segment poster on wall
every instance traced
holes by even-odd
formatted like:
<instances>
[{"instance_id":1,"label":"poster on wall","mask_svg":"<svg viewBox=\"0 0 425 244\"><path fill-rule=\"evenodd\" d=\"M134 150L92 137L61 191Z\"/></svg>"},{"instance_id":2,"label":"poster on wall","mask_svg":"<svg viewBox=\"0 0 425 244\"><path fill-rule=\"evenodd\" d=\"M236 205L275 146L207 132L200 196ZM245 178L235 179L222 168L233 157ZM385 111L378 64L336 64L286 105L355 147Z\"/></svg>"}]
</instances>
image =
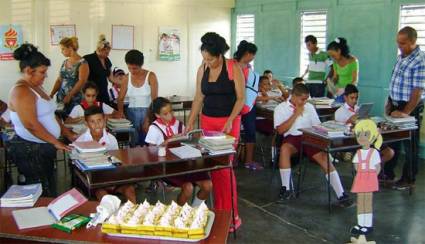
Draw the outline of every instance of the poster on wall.
<instances>
[{"instance_id":1,"label":"poster on wall","mask_svg":"<svg viewBox=\"0 0 425 244\"><path fill-rule=\"evenodd\" d=\"M134 48L134 26L130 25L112 25L112 39L111 37L112 43L112 49L119 50L129 50Z\"/></svg>"},{"instance_id":2,"label":"poster on wall","mask_svg":"<svg viewBox=\"0 0 425 244\"><path fill-rule=\"evenodd\" d=\"M23 42L23 39L22 26L18 25L0 25L0 37L1 35L0 44L0 60L13 60L13 54L14 50L20 46Z\"/></svg>"},{"instance_id":3,"label":"poster on wall","mask_svg":"<svg viewBox=\"0 0 425 244\"><path fill-rule=\"evenodd\" d=\"M164 61L179 61L180 59L180 30L177 28L164 27L160 27L159 32L159 48L158 46L159 54L159 60Z\"/></svg>"},{"instance_id":4,"label":"poster on wall","mask_svg":"<svg viewBox=\"0 0 425 244\"><path fill-rule=\"evenodd\" d=\"M74 25L51 25L50 28L51 45L58 45L62 38L76 36L76 26Z\"/></svg>"}]
</instances>

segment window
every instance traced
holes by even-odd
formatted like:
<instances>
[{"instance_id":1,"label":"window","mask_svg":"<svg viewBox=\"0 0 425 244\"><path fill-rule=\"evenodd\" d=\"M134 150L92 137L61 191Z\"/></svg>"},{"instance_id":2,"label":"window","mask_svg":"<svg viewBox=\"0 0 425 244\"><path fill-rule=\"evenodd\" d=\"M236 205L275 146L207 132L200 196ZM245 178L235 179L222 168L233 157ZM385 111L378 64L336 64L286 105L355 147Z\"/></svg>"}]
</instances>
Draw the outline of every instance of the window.
<instances>
[{"instance_id":1,"label":"window","mask_svg":"<svg viewBox=\"0 0 425 244\"><path fill-rule=\"evenodd\" d=\"M236 43L235 47L243 40L254 43L255 35L255 16L252 14L245 14L241 15L237 15L236 30Z\"/></svg>"},{"instance_id":2,"label":"window","mask_svg":"<svg viewBox=\"0 0 425 244\"><path fill-rule=\"evenodd\" d=\"M326 42L327 20L327 15L326 11L307 11L305 12L301 12L301 29L300 34L301 32L300 41L300 74L303 74L306 69L308 65L308 55L309 53L305 46L305 42L304 41L305 37L309 35L313 35L317 38L318 44L319 49L326 50Z\"/></svg>"},{"instance_id":3,"label":"window","mask_svg":"<svg viewBox=\"0 0 425 244\"><path fill-rule=\"evenodd\" d=\"M411 5L401 5L400 12L400 16L399 25L400 29L406 26L410 26L416 29L418 35L417 44L420 46L421 50L425 50L425 4L413 4Z\"/></svg>"}]
</instances>

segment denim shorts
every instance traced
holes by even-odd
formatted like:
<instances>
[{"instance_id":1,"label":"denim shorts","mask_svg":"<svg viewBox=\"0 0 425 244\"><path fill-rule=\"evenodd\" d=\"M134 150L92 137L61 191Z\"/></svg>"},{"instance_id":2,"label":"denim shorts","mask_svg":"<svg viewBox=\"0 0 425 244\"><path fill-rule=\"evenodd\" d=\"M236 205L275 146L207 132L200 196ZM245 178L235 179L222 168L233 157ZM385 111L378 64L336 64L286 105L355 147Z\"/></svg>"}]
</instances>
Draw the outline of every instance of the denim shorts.
<instances>
[{"instance_id":1,"label":"denim shorts","mask_svg":"<svg viewBox=\"0 0 425 244\"><path fill-rule=\"evenodd\" d=\"M138 139L136 143L138 145L144 145L145 143L144 139L145 140L146 135L143 131L142 128L145 117L146 119L148 108L144 107L128 107L126 113L127 111L127 118L132 122L133 126L138 134Z\"/></svg>"}]
</instances>

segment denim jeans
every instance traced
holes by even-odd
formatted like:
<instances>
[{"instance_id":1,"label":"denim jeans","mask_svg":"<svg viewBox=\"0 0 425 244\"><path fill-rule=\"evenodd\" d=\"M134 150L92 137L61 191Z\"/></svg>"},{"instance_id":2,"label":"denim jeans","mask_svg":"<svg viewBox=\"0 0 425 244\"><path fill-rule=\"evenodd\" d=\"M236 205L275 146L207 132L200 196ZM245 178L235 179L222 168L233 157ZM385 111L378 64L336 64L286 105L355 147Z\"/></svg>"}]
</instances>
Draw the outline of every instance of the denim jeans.
<instances>
[{"instance_id":1,"label":"denim jeans","mask_svg":"<svg viewBox=\"0 0 425 244\"><path fill-rule=\"evenodd\" d=\"M127 115L128 119L132 122L133 126L138 134L138 140L136 140L136 144L139 145L144 145L145 143L145 139L146 135L143 131L143 123L147 115L148 108L142 107L131 107L127 108Z\"/></svg>"}]
</instances>

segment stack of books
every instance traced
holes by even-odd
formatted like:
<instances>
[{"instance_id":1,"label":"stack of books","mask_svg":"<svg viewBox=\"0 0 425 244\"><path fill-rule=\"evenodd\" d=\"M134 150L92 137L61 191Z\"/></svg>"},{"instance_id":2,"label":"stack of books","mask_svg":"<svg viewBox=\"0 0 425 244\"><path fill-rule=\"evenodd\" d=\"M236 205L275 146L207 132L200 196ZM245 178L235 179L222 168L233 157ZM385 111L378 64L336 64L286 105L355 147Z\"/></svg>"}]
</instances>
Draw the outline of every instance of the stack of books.
<instances>
[{"instance_id":1,"label":"stack of books","mask_svg":"<svg viewBox=\"0 0 425 244\"><path fill-rule=\"evenodd\" d=\"M114 161L111 157L107 155L106 151L106 147L95 141L91 141L87 142L73 142L74 149L70 156L74 163L80 170L84 171L104 169L108 169L115 168Z\"/></svg>"},{"instance_id":2,"label":"stack of books","mask_svg":"<svg viewBox=\"0 0 425 244\"><path fill-rule=\"evenodd\" d=\"M344 123L333 121L327 121L319 125L313 126L313 127L318 133L323 134L329 137L341 137L345 136L346 126Z\"/></svg>"},{"instance_id":3,"label":"stack of books","mask_svg":"<svg viewBox=\"0 0 425 244\"><path fill-rule=\"evenodd\" d=\"M312 98L308 101L311 103L316 106L314 107L316 108L332 108L332 106L335 101L336 100L324 97L319 97L317 98Z\"/></svg>"},{"instance_id":4,"label":"stack of books","mask_svg":"<svg viewBox=\"0 0 425 244\"><path fill-rule=\"evenodd\" d=\"M199 141L199 145L207 150L210 155L215 155L222 154L231 153L235 152L234 147L235 142L235 138L231 136L225 134L221 132L204 132L204 136L201 137Z\"/></svg>"},{"instance_id":5,"label":"stack of books","mask_svg":"<svg viewBox=\"0 0 425 244\"><path fill-rule=\"evenodd\" d=\"M392 125L399 129L417 129L416 118L412 116L410 116L403 118L395 118L388 116L385 117L387 123Z\"/></svg>"},{"instance_id":6,"label":"stack of books","mask_svg":"<svg viewBox=\"0 0 425 244\"><path fill-rule=\"evenodd\" d=\"M39 182L38 184L24 185L12 185L7 191L0 199L0 207L32 207L41 195L42 193L42 186Z\"/></svg>"},{"instance_id":7,"label":"stack of books","mask_svg":"<svg viewBox=\"0 0 425 244\"><path fill-rule=\"evenodd\" d=\"M109 118L107 122L107 127L110 129L123 129L130 128L132 127L132 123L128 120L123 118L121 119L119 119Z\"/></svg>"}]
</instances>

